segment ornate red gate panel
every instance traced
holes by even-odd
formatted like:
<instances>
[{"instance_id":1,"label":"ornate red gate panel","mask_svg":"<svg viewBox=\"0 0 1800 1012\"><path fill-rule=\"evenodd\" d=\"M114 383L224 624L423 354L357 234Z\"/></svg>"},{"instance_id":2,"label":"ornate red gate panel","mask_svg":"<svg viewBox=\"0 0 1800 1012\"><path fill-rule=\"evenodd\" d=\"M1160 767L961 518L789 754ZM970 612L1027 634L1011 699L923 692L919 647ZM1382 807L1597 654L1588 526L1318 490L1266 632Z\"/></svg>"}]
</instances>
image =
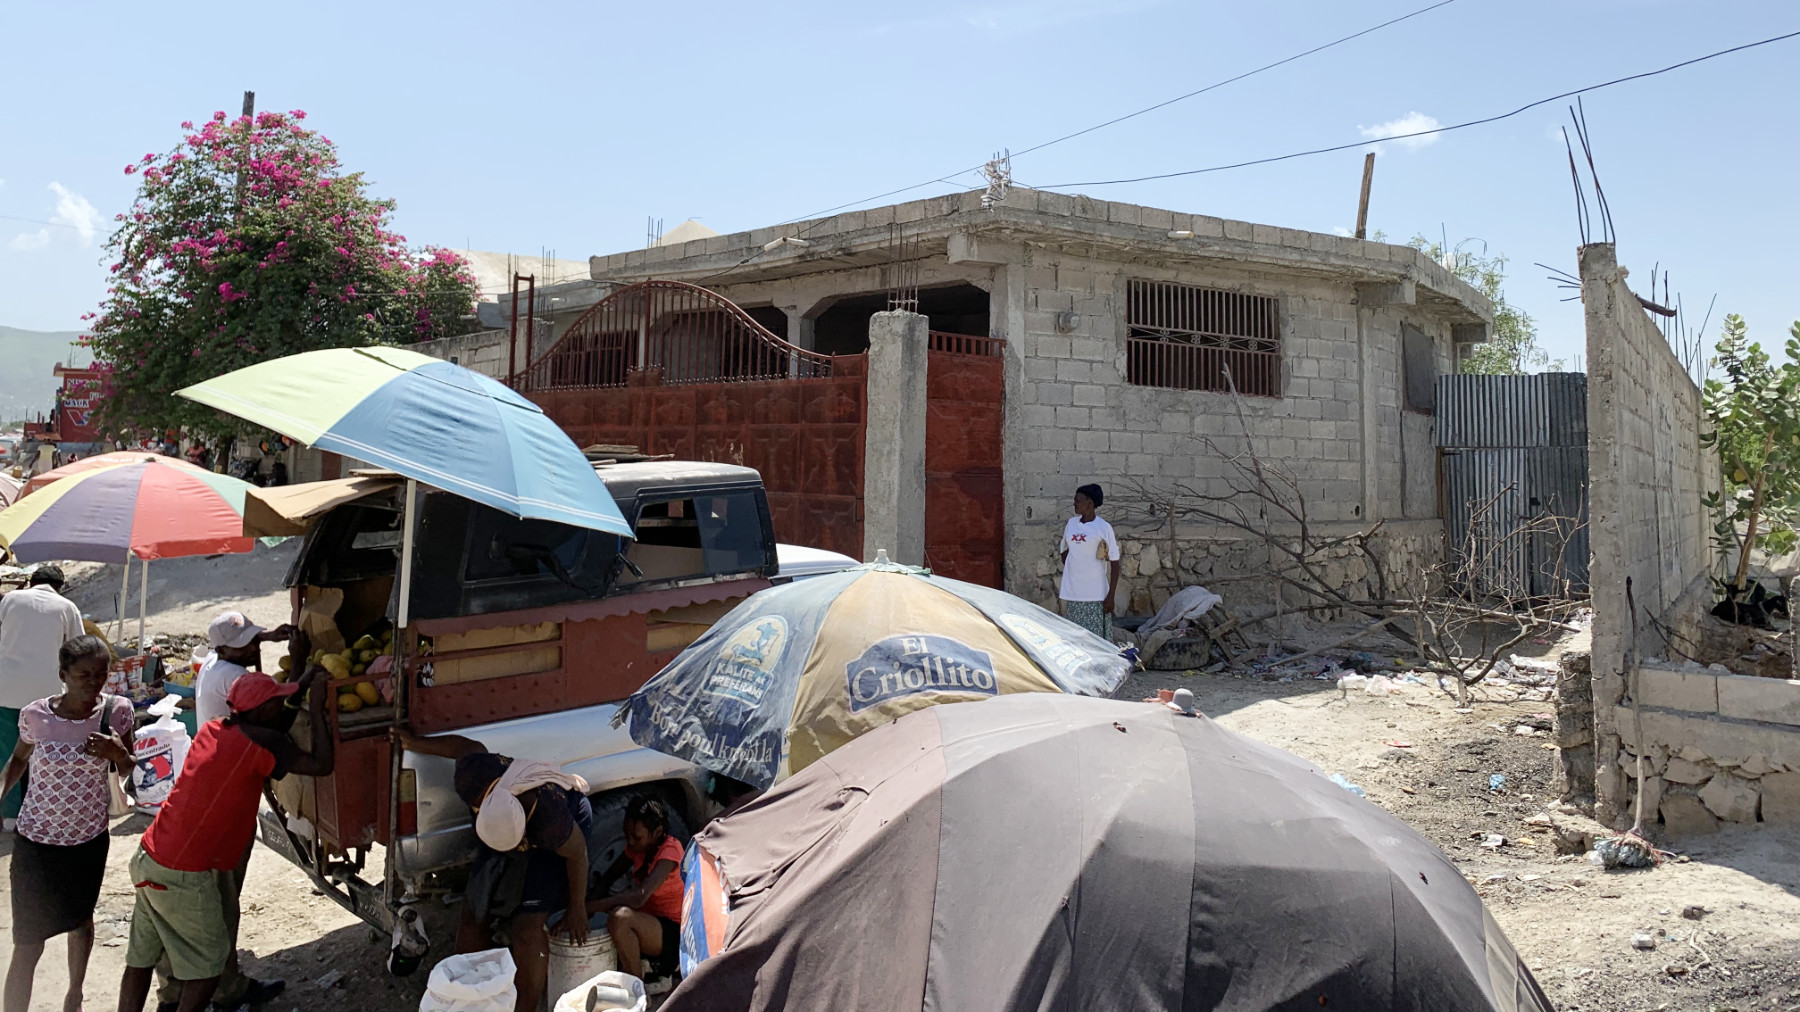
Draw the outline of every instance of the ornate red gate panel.
<instances>
[{"instance_id":1,"label":"ornate red gate panel","mask_svg":"<svg viewBox=\"0 0 1800 1012\"><path fill-rule=\"evenodd\" d=\"M1003 339L932 332L928 351L926 451L926 564L939 574L1002 589L1004 576L1003 409L1004 394Z\"/></svg>"}]
</instances>

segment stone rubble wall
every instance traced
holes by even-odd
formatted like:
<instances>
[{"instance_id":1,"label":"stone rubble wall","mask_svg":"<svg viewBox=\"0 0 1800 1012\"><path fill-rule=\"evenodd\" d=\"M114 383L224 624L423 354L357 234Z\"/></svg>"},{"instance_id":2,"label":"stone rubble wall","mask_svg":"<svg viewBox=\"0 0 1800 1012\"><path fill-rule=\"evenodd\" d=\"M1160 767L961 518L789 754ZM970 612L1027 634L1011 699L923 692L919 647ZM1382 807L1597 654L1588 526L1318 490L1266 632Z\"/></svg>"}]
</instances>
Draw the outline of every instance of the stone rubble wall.
<instances>
[{"instance_id":1,"label":"stone rubble wall","mask_svg":"<svg viewBox=\"0 0 1800 1012\"><path fill-rule=\"evenodd\" d=\"M1285 560L1254 536L1224 528L1178 526L1172 539L1167 528L1137 528L1114 523L1121 542L1121 574L1116 602L1118 614L1152 615L1179 589L1198 584L1220 594L1236 616L1247 619L1274 609L1279 584L1270 578L1271 563ZM1371 545L1392 583L1422 568L1434 566L1442 559L1442 524L1435 520L1386 523ZM1055 610L1061 571L1057 540L1063 526L1060 519L1054 527L1044 525L1014 533L1013 558L1030 560L1016 593ZM1361 553L1347 546L1333 550L1320 564L1326 583L1354 598L1368 597L1368 563ZM1293 608L1319 602L1296 589L1282 590L1282 607ZM1320 537L1351 533L1358 527L1321 525Z\"/></svg>"},{"instance_id":2,"label":"stone rubble wall","mask_svg":"<svg viewBox=\"0 0 1800 1012\"><path fill-rule=\"evenodd\" d=\"M1646 760L1644 803L1646 825L1654 827L1660 819L1663 834L1676 837L1716 831L1722 822L1800 824L1800 681L1729 674L1688 663L1677 667L1650 659L1638 668L1641 718L1627 705L1615 706L1612 718L1623 739L1616 760L1617 776L1626 783L1620 817L1630 820L1636 796L1636 762L1640 753Z\"/></svg>"}]
</instances>

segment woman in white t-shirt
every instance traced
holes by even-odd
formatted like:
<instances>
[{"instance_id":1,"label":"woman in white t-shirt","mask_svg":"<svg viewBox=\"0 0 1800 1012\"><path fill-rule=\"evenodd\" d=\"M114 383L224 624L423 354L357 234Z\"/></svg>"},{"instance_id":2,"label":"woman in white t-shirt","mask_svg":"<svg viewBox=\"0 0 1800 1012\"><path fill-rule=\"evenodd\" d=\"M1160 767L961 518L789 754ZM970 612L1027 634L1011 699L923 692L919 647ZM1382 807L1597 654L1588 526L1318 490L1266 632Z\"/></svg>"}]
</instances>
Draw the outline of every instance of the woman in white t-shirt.
<instances>
[{"instance_id":1,"label":"woman in white t-shirt","mask_svg":"<svg viewBox=\"0 0 1800 1012\"><path fill-rule=\"evenodd\" d=\"M1111 525L1095 513L1104 501L1103 489L1097 484L1087 484L1078 488L1074 496L1075 515L1065 524L1060 547L1064 567L1059 592L1064 616L1102 638L1110 641L1117 583L1120 575L1120 550L1117 537Z\"/></svg>"}]
</instances>

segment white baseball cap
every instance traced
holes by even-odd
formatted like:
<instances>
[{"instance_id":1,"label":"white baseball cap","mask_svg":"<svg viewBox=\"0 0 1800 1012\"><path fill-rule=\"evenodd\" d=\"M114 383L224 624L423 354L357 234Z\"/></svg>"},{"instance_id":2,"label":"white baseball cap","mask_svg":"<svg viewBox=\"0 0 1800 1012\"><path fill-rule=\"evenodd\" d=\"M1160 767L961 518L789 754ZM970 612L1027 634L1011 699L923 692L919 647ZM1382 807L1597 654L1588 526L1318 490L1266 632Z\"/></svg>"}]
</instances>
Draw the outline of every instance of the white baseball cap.
<instances>
[{"instance_id":1,"label":"white baseball cap","mask_svg":"<svg viewBox=\"0 0 1800 1012\"><path fill-rule=\"evenodd\" d=\"M257 635L264 632L263 628L249 621L240 611L227 611L216 617L209 626L209 643L215 649L222 647L237 649L248 646Z\"/></svg>"}]
</instances>

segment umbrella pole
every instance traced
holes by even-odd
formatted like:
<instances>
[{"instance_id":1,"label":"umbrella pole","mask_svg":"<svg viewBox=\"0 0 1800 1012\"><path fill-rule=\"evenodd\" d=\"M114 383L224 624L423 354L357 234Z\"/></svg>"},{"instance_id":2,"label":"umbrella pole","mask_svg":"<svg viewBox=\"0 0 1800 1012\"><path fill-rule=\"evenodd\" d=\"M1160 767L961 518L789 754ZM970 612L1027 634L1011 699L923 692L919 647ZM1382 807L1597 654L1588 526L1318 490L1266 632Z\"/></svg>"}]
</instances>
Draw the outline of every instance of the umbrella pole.
<instances>
[{"instance_id":1,"label":"umbrella pole","mask_svg":"<svg viewBox=\"0 0 1800 1012\"><path fill-rule=\"evenodd\" d=\"M140 656L147 656L146 628L148 579L149 559L143 559L140 565L140 610L138 626L138 637L137 648Z\"/></svg>"},{"instance_id":2,"label":"umbrella pole","mask_svg":"<svg viewBox=\"0 0 1800 1012\"><path fill-rule=\"evenodd\" d=\"M408 478L405 491L394 642L395 664L390 674L393 703L392 726L397 730L405 725L408 678L404 666L404 632L409 623L418 490L417 480ZM394 910L400 903L397 861L400 800L404 750L398 744L395 736L390 736L389 800L387 817L385 899L390 910Z\"/></svg>"},{"instance_id":3,"label":"umbrella pole","mask_svg":"<svg viewBox=\"0 0 1800 1012\"><path fill-rule=\"evenodd\" d=\"M127 550L123 570L121 588L117 606L117 617L114 629L114 641L122 641L123 637L125 618L128 605L130 568L131 555Z\"/></svg>"}]
</instances>

